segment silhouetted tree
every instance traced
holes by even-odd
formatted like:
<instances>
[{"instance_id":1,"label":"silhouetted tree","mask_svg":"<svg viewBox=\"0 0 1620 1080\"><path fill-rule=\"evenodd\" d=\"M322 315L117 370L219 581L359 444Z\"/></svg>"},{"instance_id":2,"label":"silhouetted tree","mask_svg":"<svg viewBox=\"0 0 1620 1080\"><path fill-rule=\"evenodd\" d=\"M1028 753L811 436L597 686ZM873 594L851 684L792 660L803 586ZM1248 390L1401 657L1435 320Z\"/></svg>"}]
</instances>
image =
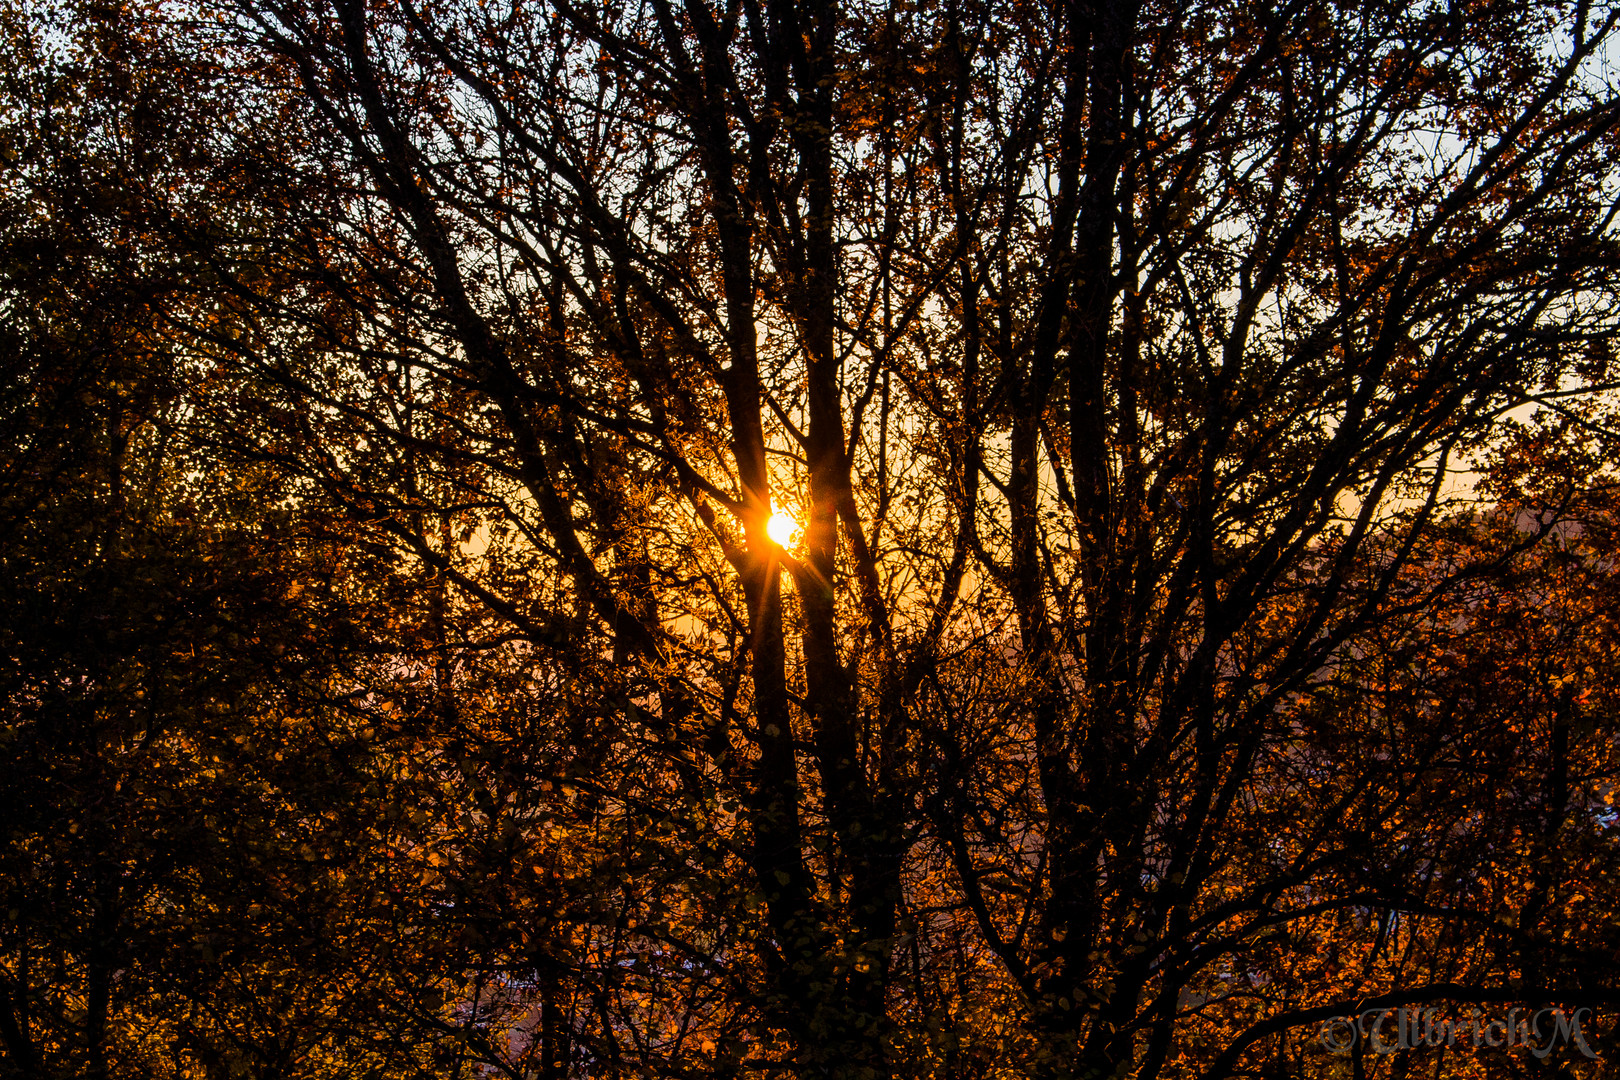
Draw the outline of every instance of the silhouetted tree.
<instances>
[{"instance_id":1,"label":"silhouetted tree","mask_svg":"<svg viewBox=\"0 0 1620 1080\"><path fill-rule=\"evenodd\" d=\"M1364 1003L1611 1001L1605 925L1562 917L1604 890L1603 799L1613 769L1577 656L1607 654L1606 602L1580 591L1611 559L1596 499L1611 451L1600 401L1614 325L1616 99L1605 67L1618 13L1586 4L1147 4L507 3L242 0L116 13L119 48L169 165L119 173L175 262L159 323L166 345L220 381L195 407L203 431L389 543L421 585L423 711L448 798L535 800L458 886L453 908L489 947L467 965L526 987L533 1040L475 1048L491 1066L547 1074L1029 1075L1138 1077L1331 1067L1299 1050L1318 1022ZM501 694L546 702L536 771L493 721L450 736ZM545 829L553 876L512 878ZM1518 437L1511 420L1537 408L1571 422ZM1562 597L1542 623L1526 597Z\"/></svg>"}]
</instances>

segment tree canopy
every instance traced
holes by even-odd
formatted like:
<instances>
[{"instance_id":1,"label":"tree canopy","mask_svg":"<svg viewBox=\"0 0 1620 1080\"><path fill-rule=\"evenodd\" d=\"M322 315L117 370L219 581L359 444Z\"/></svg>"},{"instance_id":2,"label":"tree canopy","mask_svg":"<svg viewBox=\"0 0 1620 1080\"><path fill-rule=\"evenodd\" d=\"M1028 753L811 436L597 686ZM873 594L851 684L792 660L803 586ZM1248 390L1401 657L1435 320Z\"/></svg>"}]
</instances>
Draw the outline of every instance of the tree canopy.
<instances>
[{"instance_id":1,"label":"tree canopy","mask_svg":"<svg viewBox=\"0 0 1620 1080\"><path fill-rule=\"evenodd\" d=\"M1 0L0 223L6 377L0 393L0 682L4 687L0 1049L17 1077L1045 1077L1601 1076L1607 1021L1551 1049L1331 1046L1323 1021L1410 1006L1456 1016L1620 1005L1615 690L1620 651L1612 349L1620 324L1618 8L1536 0L1239 3L442 0Z\"/></svg>"}]
</instances>

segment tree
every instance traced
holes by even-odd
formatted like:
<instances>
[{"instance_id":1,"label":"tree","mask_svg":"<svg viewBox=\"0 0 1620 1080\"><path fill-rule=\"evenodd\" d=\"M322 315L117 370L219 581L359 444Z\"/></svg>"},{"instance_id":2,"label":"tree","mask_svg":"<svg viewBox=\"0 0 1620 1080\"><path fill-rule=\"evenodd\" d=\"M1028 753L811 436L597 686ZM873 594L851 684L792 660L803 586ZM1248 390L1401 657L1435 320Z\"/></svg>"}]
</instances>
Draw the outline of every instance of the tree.
<instances>
[{"instance_id":1,"label":"tree","mask_svg":"<svg viewBox=\"0 0 1620 1080\"><path fill-rule=\"evenodd\" d=\"M113 12L75 25L46 8L0 9L5 50L0 139L14 165L0 192L0 340L8 356L0 386L0 749L0 1075L26 1077L453 1075L485 1024L458 1004L479 994L477 959L490 948L452 906L453 855L497 847L505 832L468 816L477 763L409 764L468 734L441 721L441 700L414 659L445 632L444 612L413 598L420 582L284 470L220 457L201 421L216 384L161 332L159 312L183 278L151 232L128 175L177 165L155 122L177 103L173 88L142 80ZM524 710L543 708L546 695L528 690L519 709L491 708L509 774L526 775L518 746L542 768L555 748L524 735ZM470 713L507 673L484 665L461 699Z\"/></svg>"},{"instance_id":2,"label":"tree","mask_svg":"<svg viewBox=\"0 0 1620 1080\"><path fill-rule=\"evenodd\" d=\"M556 729L577 750L551 804L582 841L586 901L562 920L574 946L511 961L543 973L542 1026L576 990L596 1011L570 1020L577 1071L919 1075L1010 1054L1009 1071L1048 1076L1226 1074L1360 1000L1610 1000L1608 967L1565 963L1572 925L1525 917L1482 965L1458 966L1479 921L1463 869L1486 853L1520 889L1546 890L1546 838L1571 829L1591 849L1603 755L1572 775L1569 703L1506 674L1464 704L1455 679L1413 670L1490 671L1501 654L1453 647L1478 583L1505 580L1560 529L1572 495L1467 520L1468 482L1516 408L1565 409L1606 389L1613 306L1616 101L1603 68L1617 13L1585 4L1242 4L616 5L243 0L135 13L147 68L187 88L169 109L203 133L180 183L148 185L145 203L183 260L185 289L162 309L173 342L230 370L247 390L207 406L241 453L293 471L398 545L454 610L478 612L512 664L571 688ZM1510 701L1542 713L1522 727L1559 798L1495 800L1513 743L1457 744L1460 724L1500 724ZM1419 965L1390 966L1377 911L1438 926ZM1535 803L1542 841L1494 844L1484 838ZM1317 940L1373 958L1342 978L1316 966ZM1455 786L1457 754L1481 754L1492 784ZM447 636L431 649L450 672L480 649ZM1426 828L1428 813L1479 814L1478 832ZM633 854L610 919L613 845ZM803 527L787 548L767 528L781 508ZM1398 761L1369 749L1392 731L1414 748ZM993 976L964 1000L967 971Z\"/></svg>"}]
</instances>

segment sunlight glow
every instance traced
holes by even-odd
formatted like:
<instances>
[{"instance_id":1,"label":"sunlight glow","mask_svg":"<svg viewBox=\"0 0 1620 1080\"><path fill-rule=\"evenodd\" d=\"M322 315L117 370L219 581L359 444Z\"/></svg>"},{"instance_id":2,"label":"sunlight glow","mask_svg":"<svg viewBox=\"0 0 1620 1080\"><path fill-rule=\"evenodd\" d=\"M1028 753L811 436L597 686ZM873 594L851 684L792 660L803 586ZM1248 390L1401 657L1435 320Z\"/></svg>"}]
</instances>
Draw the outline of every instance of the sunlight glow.
<instances>
[{"instance_id":1,"label":"sunlight glow","mask_svg":"<svg viewBox=\"0 0 1620 1080\"><path fill-rule=\"evenodd\" d=\"M798 522L788 513L779 510L774 512L768 521L766 529L768 534L773 541L783 547L789 547L799 529Z\"/></svg>"}]
</instances>

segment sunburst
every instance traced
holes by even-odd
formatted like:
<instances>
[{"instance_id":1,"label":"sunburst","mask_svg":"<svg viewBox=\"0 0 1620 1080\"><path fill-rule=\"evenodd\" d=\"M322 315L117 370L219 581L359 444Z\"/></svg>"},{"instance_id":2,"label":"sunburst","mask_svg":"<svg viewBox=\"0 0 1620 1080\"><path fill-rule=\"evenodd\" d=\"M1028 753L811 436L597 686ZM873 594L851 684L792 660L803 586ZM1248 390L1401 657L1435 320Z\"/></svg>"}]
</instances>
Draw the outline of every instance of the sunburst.
<instances>
[{"instance_id":1,"label":"sunburst","mask_svg":"<svg viewBox=\"0 0 1620 1080\"><path fill-rule=\"evenodd\" d=\"M783 547L789 547L799 531L799 524L793 516L784 511L778 510L773 513L767 523L766 530L768 535L774 542Z\"/></svg>"}]
</instances>

